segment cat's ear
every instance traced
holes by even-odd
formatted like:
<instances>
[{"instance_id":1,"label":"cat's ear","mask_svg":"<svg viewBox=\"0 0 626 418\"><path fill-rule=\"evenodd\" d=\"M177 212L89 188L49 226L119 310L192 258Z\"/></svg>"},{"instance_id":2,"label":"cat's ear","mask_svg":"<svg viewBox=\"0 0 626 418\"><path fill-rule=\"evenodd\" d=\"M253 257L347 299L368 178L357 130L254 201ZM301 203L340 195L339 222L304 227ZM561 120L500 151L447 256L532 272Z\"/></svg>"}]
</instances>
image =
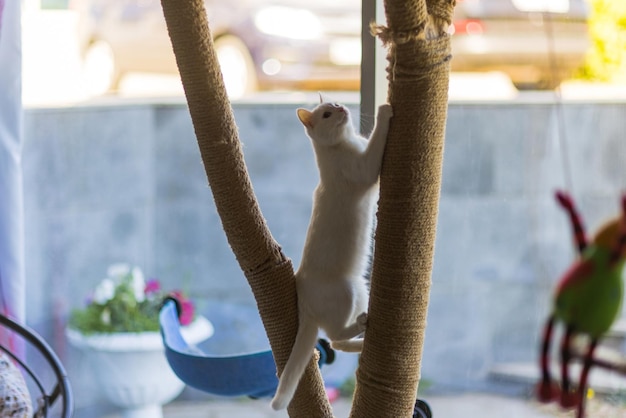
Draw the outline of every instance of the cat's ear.
<instances>
[{"instance_id":1,"label":"cat's ear","mask_svg":"<svg viewBox=\"0 0 626 418\"><path fill-rule=\"evenodd\" d=\"M312 118L313 113L308 110L302 108L298 108L297 111L297 115L299 119L304 126L308 128L312 128L313 127Z\"/></svg>"},{"instance_id":2,"label":"cat's ear","mask_svg":"<svg viewBox=\"0 0 626 418\"><path fill-rule=\"evenodd\" d=\"M327 103L331 103L332 101L329 97L325 95L320 92L318 92L320 101L320 104Z\"/></svg>"}]
</instances>

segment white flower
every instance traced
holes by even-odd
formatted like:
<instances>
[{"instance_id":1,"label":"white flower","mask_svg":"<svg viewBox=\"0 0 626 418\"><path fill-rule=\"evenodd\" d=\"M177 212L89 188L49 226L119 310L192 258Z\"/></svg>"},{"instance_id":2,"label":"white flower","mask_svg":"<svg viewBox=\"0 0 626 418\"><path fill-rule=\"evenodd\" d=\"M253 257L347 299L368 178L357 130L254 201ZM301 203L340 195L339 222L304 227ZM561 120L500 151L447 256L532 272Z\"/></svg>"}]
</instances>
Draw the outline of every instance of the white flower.
<instances>
[{"instance_id":1,"label":"white flower","mask_svg":"<svg viewBox=\"0 0 626 418\"><path fill-rule=\"evenodd\" d=\"M115 293L115 283L111 279L107 278L102 280L96 288L94 292L94 301L99 304L104 304L111 299L112 299Z\"/></svg>"},{"instance_id":2,"label":"white flower","mask_svg":"<svg viewBox=\"0 0 626 418\"><path fill-rule=\"evenodd\" d=\"M118 280L128 275L131 271L130 265L123 263L117 263L109 266L107 272L108 277L120 281Z\"/></svg>"},{"instance_id":3,"label":"white flower","mask_svg":"<svg viewBox=\"0 0 626 418\"><path fill-rule=\"evenodd\" d=\"M111 322L111 314L109 310L110 309L104 309L101 314L101 316L100 318L103 324L109 325Z\"/></svg>"},{"instance_id":4,"label":"white flower","mask_svg":"<svg viewBox=\"0 0 626 418\"><path fill-rule=\"evenodd\" d=\"M145 299L145 279L143 274L140 268L134 267L132 270L132 282L131 284L135 298L139 302L143 302Z\"/></svg>"}]
</instances>

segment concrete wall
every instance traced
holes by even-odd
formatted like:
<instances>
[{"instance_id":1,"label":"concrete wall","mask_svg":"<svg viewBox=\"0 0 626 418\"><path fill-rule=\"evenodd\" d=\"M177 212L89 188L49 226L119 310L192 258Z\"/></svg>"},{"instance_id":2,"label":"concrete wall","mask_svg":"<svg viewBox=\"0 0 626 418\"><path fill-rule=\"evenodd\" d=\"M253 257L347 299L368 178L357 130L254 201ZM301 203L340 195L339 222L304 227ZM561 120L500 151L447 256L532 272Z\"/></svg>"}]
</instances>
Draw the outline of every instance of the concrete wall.
<instances>
[{"instance_id":1,"label":"concrete wall","mask_svg":"<svg viewBox=\"0 0 626 418\"><path fill-rule=\"evenodd\" d=\"M548 103L520 103L450 104L447 129L443 182L429 318L422 377L444 387L484 385L489 368L499 362L535 359L539 329L546 315L554 282L573 258L568 220L553 202L553 189L564 186L564 162L569 163L576 198L590 228L617 212L620 190L626 190L626 103L570 103L563 106L567 156L558 141L558 109ZM254 304L250 290L226 242L207 183L185 104L145 104L26 110L25 120L24 167L26 226L27 313L29 322L49 336L68 365L72 379L83 380L79 355L65 345L62 331L69 309L81 306L85 297L104 274L109 263L126 261L140 265L148 276L160 278L167 288L182 287L207 304L212 299ZM277 241L297 267L310 212L311 193L318 179L311 148L295 115L293 104L236 104L234 108L248 166L260 206ZM89 384L77 386L79 404L95 402L89 394Z\"/></svg>"}]
</instances>

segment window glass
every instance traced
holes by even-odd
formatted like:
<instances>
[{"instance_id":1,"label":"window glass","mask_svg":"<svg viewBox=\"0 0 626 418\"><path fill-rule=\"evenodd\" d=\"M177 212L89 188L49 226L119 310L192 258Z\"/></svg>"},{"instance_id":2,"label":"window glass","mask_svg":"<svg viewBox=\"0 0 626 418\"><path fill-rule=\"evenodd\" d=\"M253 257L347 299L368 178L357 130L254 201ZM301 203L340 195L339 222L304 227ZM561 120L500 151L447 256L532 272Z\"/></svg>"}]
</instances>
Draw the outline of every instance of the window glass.
<instances>
[{"instance_id":1,"label":"window glass","mask_svg":"<svg viewBox=\"0 0 626 418\"><path fill-rule=\"evenodd\" d=\"M590 1L458 0L450 28L452 59L441 198L420 394L440 417L507 415L539 418L558 415L558 406L535 403L532 392L539 375L538 357L541 333L552 308L552 296L559 280L576 258L568 217L554 200L555 189L570 190L591 235L605 219L618 215L621 194L626 188L624 131L626 48L619 38L619 16L626 16L620 1ZM27 4L23 11L23 89L25 102L23 160L28 320L52 342L66 363L75 389L79 417L105 416L118 410L89 372L88 357L64 335L71 311L107 291L101 284L111 265L121 262L141 267L146 284L157 278L162 290L182 289L192 300L197 313L210 318L216 334L199 348L228 353L267 347L252 293L227 242L209 189L158 0L44 0ZM347 106L366 133L375 121L375 102L385 101L385 92L372 86L387 84L385 52L361 66L361 58L372 51L362 49L361 1L329 1L206 0L206 10L257 199L273 235L295 267L299 265L318 174L310 144L294 111L298 107L314 107L318 90ZM219 400L187 387L167 411L188 417L241 407L250 414L269 412L267 400ZM322 368L337 417L348 416L358 355L338 353L334 364ZM624 381L593 370L588 416L624 415ZM621 311L607 348L624 353ZM562 332L561 325L553 338L555 365Z\"/></svg>"}]
</instances>

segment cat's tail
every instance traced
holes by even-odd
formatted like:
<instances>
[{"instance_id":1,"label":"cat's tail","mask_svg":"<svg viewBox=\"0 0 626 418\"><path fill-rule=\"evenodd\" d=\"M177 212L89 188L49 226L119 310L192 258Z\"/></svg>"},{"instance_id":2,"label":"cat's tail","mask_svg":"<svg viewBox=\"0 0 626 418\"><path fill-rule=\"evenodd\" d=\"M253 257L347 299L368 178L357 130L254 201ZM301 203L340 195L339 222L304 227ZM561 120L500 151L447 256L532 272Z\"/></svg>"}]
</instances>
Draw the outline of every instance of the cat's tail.
<instances>
[{"instance_id":1,"label":"cat's tail","mask_svg":"<svg viewBox=\"0 0 626 418\"><path fill-rule=\"evenodd\" d=\"M284 368L279 380L279 384L274 397L271 402L271 407L275 410L280 410L286 408L291 401L306 367L311 358L317 340L318 328L313 322L304 320L300 322L298 332L289 358Z\"/></svg>"}]
</instances>

